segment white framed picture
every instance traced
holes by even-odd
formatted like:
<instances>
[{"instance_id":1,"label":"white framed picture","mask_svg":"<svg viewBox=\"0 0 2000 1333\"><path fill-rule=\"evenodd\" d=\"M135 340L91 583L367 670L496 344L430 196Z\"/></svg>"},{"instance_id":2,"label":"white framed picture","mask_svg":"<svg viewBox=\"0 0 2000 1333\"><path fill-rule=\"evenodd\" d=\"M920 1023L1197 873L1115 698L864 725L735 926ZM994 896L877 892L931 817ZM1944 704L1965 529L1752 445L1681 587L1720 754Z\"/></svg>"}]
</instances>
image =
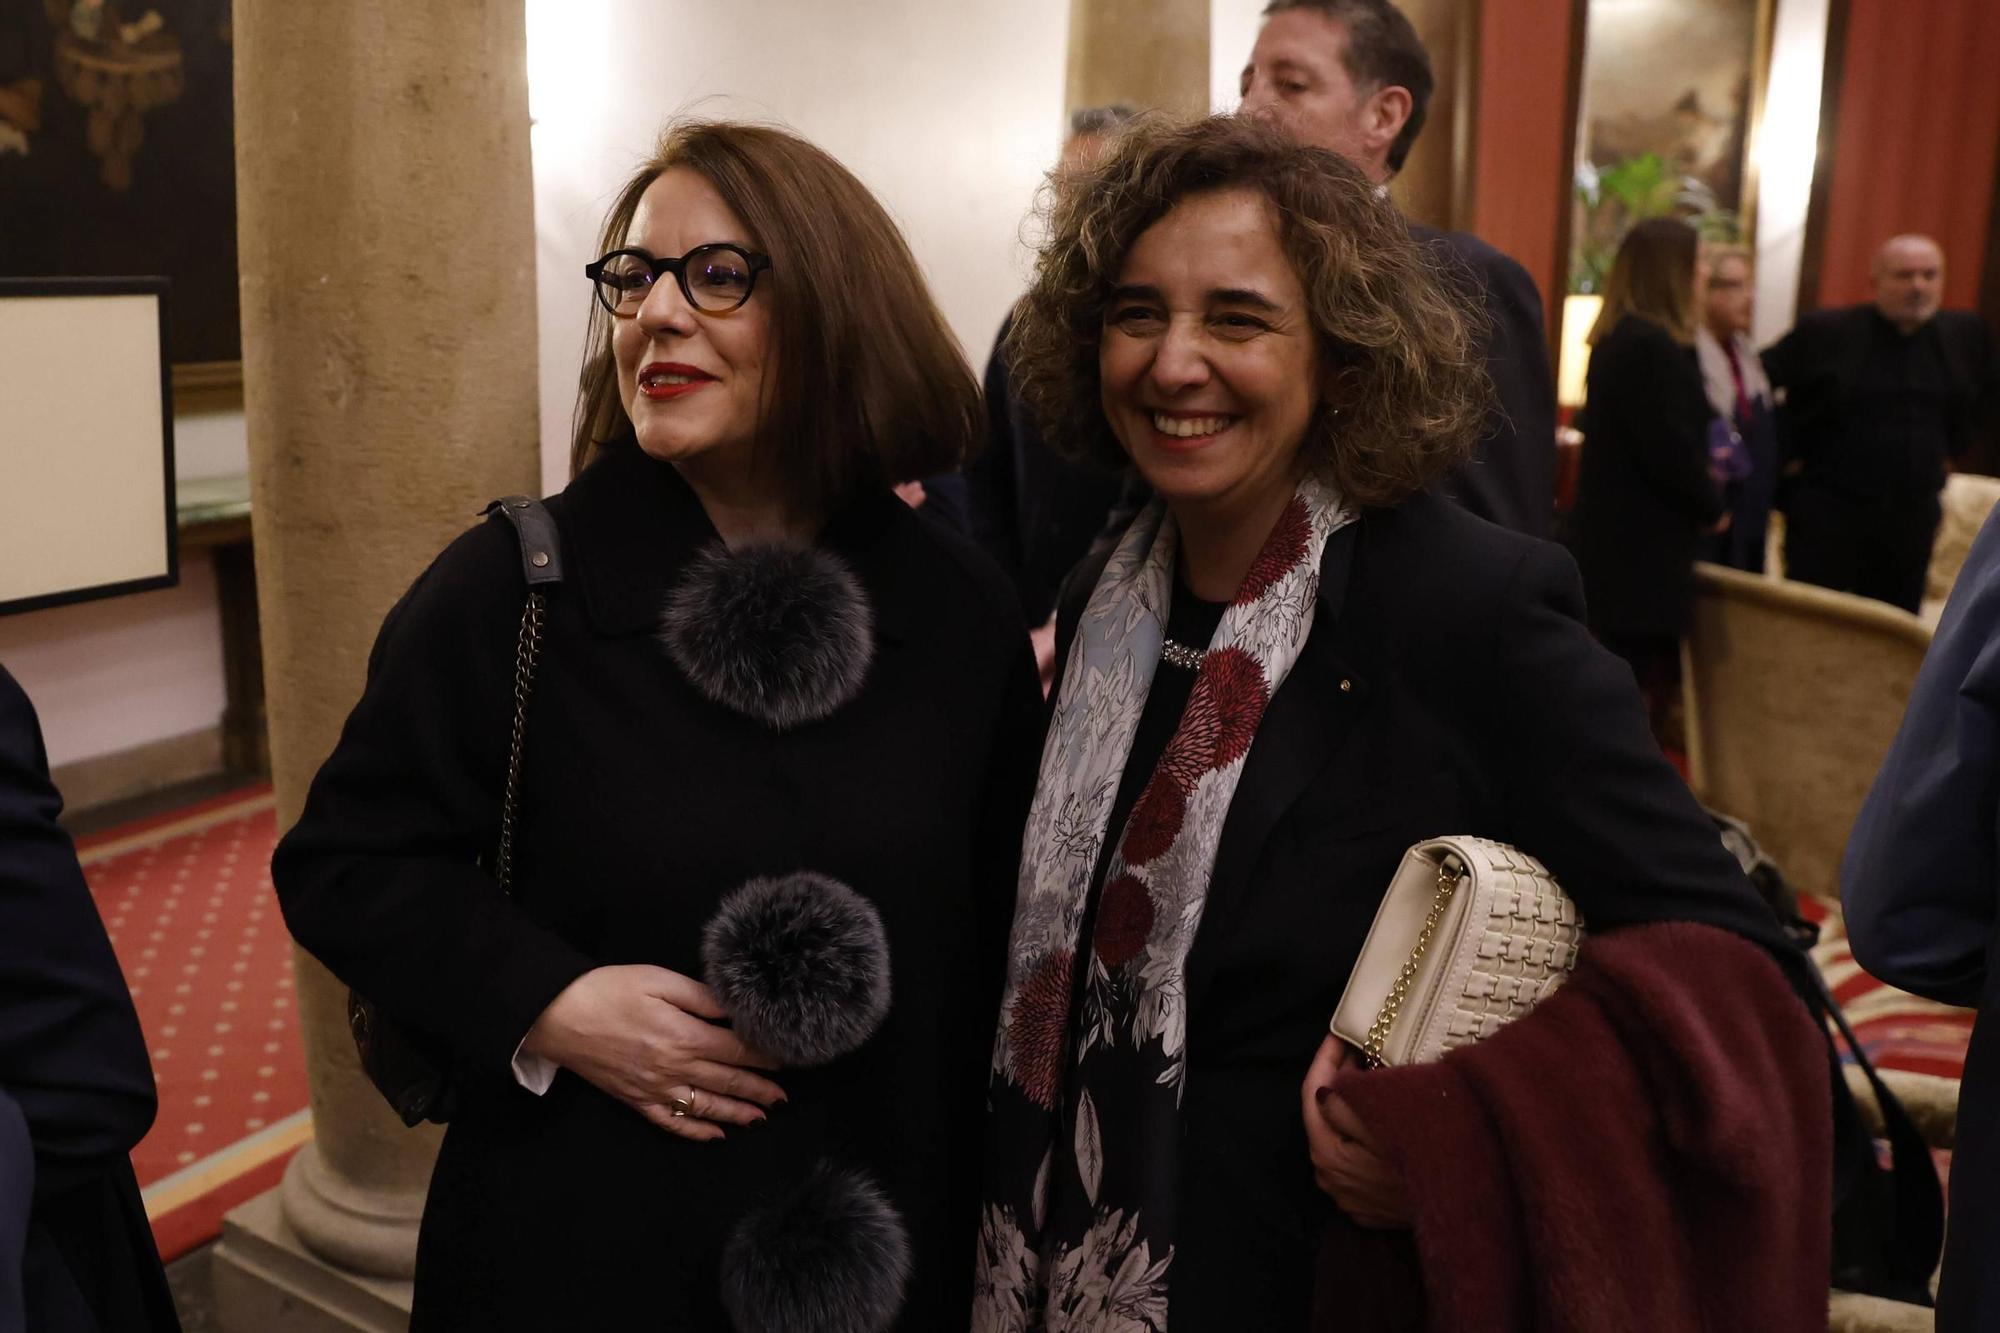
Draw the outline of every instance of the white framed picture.
<instances>
[{"instance_id":1,"label":"white framed picture","mask_svg":"<svg viewBox=\"0 0 2000 1333\"><path fill-rule=\"evenodd\" d=\"M178 578L170 377L167 361L167 280L163 278L0 278L0 615L171 586Z\"/></svg>"}]
</instances>

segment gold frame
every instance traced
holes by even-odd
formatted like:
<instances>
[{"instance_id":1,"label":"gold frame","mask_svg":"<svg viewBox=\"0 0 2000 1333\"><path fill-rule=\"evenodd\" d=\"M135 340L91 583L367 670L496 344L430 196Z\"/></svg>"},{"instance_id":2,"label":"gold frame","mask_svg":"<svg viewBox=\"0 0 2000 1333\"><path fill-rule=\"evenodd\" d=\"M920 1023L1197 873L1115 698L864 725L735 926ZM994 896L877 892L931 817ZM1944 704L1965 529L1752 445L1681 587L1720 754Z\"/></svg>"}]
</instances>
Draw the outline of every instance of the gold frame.
<instances>
[{"instance_id":1,"label":"gold frame","mask_svg":"<svg viewBox=\"0 0 2000 1333\"><path fill-rule=\"evenodd\" d=\"M241 411L243 406L243 384L241 361L179 363L171 367L171 384L175 414Z\"/></svg>"},{"instance_id":2,"label":"gold frame","mask_svg":"<svg viewBox=\"0 0 2000 1333\"><path fill-rule=\"evenodd\" d=\"M1760 175L1758 157L1771 71L1777 0L1757 0L1750 68L1752 77L1750 103L1747 111L1742 164L1742 194L1736 210L1742 243L1755 249ZM1578 240L1573 222L1576 208L1576 170L1584 155L1582 89L1588 84L1590 11L1595 0L1576 0L1576 26L1573 36L1577 51L1577 97L1570 114L1568 170L1562 181L1564 217L1572 220L1559 260L1557 279L1562 293L1569 296Z\"/></svg>"}]
</instances>

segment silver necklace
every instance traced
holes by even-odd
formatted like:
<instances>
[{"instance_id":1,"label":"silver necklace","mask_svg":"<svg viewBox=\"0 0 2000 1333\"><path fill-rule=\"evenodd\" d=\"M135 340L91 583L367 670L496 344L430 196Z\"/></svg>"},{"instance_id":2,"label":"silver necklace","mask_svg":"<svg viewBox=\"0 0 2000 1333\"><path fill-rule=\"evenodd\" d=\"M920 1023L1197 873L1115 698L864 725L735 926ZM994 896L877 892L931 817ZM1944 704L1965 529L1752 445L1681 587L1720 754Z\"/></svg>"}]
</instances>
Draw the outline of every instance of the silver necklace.
<instances>
[{"instance_id":1,"label":"silver necklace","mask_svg":"<svg viewBox=\"0 0 2000 1333\"><path fill-rule=\"evenodd\" d=\"M1161 656L1164 661L1175 667L1187 670L1198 670L1202 664L1203 652L1179 643L1169 638L1163 641Z\"/></svg>"}]
</instances>

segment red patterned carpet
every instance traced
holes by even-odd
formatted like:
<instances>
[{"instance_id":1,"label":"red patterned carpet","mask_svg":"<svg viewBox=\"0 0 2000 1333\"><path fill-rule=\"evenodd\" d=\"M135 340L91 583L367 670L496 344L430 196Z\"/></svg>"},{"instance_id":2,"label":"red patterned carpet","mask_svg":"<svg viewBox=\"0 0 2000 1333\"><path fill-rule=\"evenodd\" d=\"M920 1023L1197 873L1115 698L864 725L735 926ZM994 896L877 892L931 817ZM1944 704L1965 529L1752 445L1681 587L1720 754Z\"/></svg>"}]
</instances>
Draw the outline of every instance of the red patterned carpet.
<instances>
[{"instance_id":1,"label":"red patterned carpet","mask_svg":"<svg viewBox=\"0 0 2000 1333\"><path fill-rule=\"evenodd\" d=\"M275 1184L292 1152L311 1136L304 1065L293 1002L292 951L272 890L268 865L277 834L270 787L261 785L80 841L80 860L133 995L149 1046L160 1098L159 1118L131 1156L163 1256L168 1260L218 1235L223 1212Z\"/></svg>"}]
</instances>

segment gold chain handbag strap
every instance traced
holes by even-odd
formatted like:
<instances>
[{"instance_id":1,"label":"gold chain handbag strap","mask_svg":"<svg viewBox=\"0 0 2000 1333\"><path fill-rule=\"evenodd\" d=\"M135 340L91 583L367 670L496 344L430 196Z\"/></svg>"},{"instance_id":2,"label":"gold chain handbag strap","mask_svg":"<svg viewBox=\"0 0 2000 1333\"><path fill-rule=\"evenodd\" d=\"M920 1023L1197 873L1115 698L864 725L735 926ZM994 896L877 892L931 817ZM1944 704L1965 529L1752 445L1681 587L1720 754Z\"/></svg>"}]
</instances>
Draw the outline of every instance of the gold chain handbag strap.
<instances>
[{"instance_id":1,"label":"gold chain handbag strap","mask_svg":"<svg viewBox=\"0 0 2000 1333\"><path fill-rule=\"evenodd\" d=\"M494 876L504 892L511 894L513 851L520 799L520 788L528 707L540 651L545 612L545 593L539 588L530 588L524 608L518 636L514 685L514 707L508 763L505 781L500 838L494 862Z\"/></svg>"},{"instance_id":2,"label":"gold chain handbag strap","mask_svg":"<svg viewBox=\"0 0 2000 1333\"><path fill-rule=\"evenodd\" d=\"M1387 1040L1423 958L1464 871L1464 865L1455 854L1445 853L1439 864L1434 898L1410 956L1395 979L1374 1022L1367 1033L1362 1049L1364 1064L1370 1068L1381 1067Z\"/></svg>"}]
</instances>

